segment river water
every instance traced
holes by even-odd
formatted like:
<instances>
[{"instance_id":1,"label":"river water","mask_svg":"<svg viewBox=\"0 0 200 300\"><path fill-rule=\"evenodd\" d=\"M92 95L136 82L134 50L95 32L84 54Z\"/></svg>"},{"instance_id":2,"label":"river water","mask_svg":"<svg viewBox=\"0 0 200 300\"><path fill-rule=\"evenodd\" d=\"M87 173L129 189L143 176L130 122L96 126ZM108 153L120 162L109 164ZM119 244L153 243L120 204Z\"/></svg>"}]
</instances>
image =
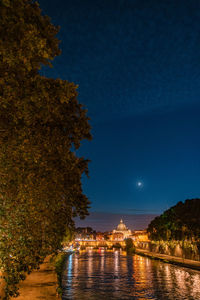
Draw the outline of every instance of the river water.
<instances>
[{"instance_id":1,"label":"river water","mask_svg":"<svg viewBox=\"0 0 200 300\"><path fill-rule=\"evenodd\" d=\"M118 251L88 250L76 254L70 255L66 263L63 278L63 300L90 300L135 299L140 300L152 299L165 300L169 299L176 300L182 300L187 299L200 300L200 272L193 270L165 263L137 255L130 256L123 252Z\"/></svg>"}]
</instances>

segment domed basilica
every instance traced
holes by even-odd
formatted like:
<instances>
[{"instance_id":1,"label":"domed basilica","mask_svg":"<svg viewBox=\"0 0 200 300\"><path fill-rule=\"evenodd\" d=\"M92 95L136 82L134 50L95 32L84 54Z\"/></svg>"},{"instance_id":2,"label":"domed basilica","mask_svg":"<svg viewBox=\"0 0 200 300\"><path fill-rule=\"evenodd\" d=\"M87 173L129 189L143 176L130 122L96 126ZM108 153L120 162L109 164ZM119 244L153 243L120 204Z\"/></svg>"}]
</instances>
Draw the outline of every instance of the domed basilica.
<instances>
[{"instance_id":1,"label":"domed basilica","mask_svg":"<svg viewBox=\"0 0 200 300\"><path fill-rule=\"evenodd\" d=\"M113 239L116 240L123 240L127 238L132 234L131 230L129 230L123 222L123 221L121 218L119 225L118 223L117 229L114 229L112 233L113 235Z\"/></svg>"}]
</instances>

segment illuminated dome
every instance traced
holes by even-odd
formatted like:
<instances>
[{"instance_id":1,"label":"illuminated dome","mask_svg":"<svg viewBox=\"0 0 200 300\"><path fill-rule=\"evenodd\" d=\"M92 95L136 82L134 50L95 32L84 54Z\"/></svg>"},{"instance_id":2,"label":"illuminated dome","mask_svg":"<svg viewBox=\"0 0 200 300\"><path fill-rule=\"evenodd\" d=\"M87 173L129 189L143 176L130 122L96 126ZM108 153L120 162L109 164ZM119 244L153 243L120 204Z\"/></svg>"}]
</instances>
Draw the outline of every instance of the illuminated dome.
<instances>
[{"instance_id":1,"label":"illuminated dome","mask_svg":"<svg viewBox=\"0 0 200 300\"><path fill-rule=\"evenodd\" d=\"M117 228L112 231L113 237L112 236L113 240L115 240L122 241L127 238L131 236L132 233L131 230L129 230L123 222L122 218L120 221L120 223L117 227Z\"/></svg>"},{"instance_id":2,"label":"illuminated dome","mask_svg":"<svg viewBox=\"0 0 200 300\"><path fill-rule=\"evenodd\" d=\"M121 218L120 223L117 227L117 231L127 231L128 230L125 224L124 224L122 219Z\"/></svg>"}]
</instances>

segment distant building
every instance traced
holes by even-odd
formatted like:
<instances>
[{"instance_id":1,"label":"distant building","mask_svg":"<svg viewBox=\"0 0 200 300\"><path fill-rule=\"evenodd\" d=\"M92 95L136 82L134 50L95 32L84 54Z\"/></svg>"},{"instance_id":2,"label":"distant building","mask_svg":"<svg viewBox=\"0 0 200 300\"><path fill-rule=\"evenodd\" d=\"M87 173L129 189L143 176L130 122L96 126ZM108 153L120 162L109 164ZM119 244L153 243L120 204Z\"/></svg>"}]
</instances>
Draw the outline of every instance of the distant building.
<instances>
[{"instance_id":1,"label":"distant building","mask_svg":"<svg viewBox=\"0 0 200 300\"><path fill-rule=\"evenodd\" d=\"M96 231L95 231L90 227L78 227L77 229L76 227L75 234L75 240L92 240L96 239Z\"/></svg>"},{"instance_id":2,"label":"distant building","mask_svg":"<svg viewBox=\"0 0 200 300\"><path fill-rule=\"evenodd\" d=\"M119 224L118 224L117 228L113 230L112 235L112 239L117 241L121 241L131 236L132 234L131 230L129 230L123 222L123 220L121 219Z\"/></svg>"},{"instance_id":3,"label":"distant building","mask_svg":"<svg viewBox=\"0 0 200 300\"><path fill-rule=\"evenodd\" d=\"M104 240L104 234L100 232L97 232L96 235L96 239L97 241L101 241Z\"/></svg>"},{"instance_id":4,"label":"distant building","mask_svg":"<svg viewBox=\"0 0 200 300\"><path fill-rule=\"evenodd\" d=\"M149 241L147 231L145 230L135 230L133 233L134 234L130 237L135 241L140 242L145 242Z\"/></svg>"}]
</instances>

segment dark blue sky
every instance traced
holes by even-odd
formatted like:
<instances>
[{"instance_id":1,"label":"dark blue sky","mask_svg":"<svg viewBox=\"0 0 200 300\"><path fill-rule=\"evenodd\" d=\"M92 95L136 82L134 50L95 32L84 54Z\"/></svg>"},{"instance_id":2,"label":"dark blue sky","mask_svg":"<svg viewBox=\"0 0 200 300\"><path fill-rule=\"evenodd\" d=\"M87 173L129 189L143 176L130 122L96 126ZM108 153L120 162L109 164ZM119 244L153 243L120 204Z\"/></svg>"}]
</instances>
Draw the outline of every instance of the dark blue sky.
<instances>
[{"instance_id":1,"label":"dark blue sky","mask_svg":"<svg viewBox=\"0 0 200 300\"><path fill-rule=\"evenodd\" d=\"M102 223L105 224L105 216L111 220L120 215L126 219L127 214L133 215L133 220L129 226L138 227L134 220L134 214L141 214L142 221L140 228L147 226L150 218L143 215L158 214L178 202L187 198L200 197L200 82L200 0L67 0L39 0L43 13L50 16L54 24L62 26L58 36L61 42L62 55L54 60L52 69L42 68L42 74L52 77L66 79L79 84L79 101L87 106L92 128L93 142L84 142L79 153L90 159L90 179L83 179L84 191L90 199L92 211L102 216ZM102 227L93 219L94 228ZM144 184L140 189L136 184L139 180ZM87 226L91 218L79 224Z\"/></svg>"}]
</instances>

